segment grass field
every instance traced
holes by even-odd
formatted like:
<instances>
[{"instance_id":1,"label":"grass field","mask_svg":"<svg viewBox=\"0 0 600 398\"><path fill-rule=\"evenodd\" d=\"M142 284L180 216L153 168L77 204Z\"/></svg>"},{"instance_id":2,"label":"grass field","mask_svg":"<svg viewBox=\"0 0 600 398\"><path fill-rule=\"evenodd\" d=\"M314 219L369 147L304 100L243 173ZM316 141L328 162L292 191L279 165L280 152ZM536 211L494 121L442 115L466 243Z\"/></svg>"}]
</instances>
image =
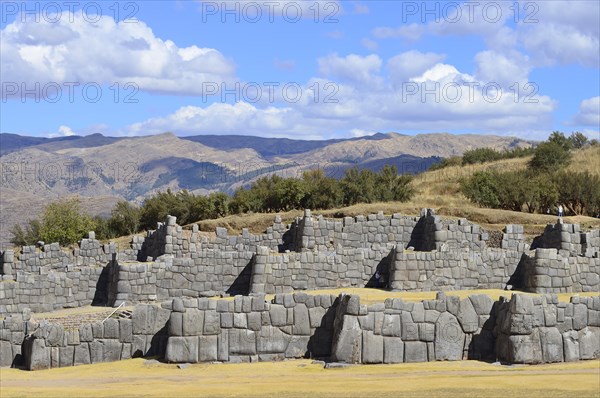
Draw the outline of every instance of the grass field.
<instances>
[{"instance_id":1,"label":"grass field","mask_svg":"<svg viewBox=\"0 0 600 398\"><path fill-rule=\"evenodd\" d=\"M322 365L314 364L309 360L301 360L267 363L237 364L194 364L180 370L176 365L159 363L150 364L143 359L134 359L118 362L29 372L15 369L0 369L1 398L16 397L246 397L428 397L539 397L543 398L562 397L598 397L600 393L600 360L532 366L505 366L473 361L386 365L372 365L354 366L338 369L324 369Z\"/></svg>"}]
</instances>

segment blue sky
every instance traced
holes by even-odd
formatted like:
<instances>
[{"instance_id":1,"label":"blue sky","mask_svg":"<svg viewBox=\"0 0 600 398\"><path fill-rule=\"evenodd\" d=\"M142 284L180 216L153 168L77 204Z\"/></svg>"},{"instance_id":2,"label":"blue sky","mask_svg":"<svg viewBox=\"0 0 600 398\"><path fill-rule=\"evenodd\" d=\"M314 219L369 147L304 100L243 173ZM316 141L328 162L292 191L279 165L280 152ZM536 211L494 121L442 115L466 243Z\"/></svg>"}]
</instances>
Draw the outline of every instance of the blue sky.
<instances>
[{"instance_id":1,"label":"blue sky","mask_svg":"<svg viewBox=\"0 0 600 398\"><path fill-rule=\"evenodd\" d=\"M268 0L262 1L211 1L76 2L1 2L1 132L40 136L83 135L99 132L106 135L129 136L173 132L179 135L210 134L240 134L307 139L346 137L392 131L410 134L436 132L500 134L543 140L552 130L581 131L596 139L600 133L600 3L595 1L473 1L469 2Z\"/></svg>"}]
</instances>

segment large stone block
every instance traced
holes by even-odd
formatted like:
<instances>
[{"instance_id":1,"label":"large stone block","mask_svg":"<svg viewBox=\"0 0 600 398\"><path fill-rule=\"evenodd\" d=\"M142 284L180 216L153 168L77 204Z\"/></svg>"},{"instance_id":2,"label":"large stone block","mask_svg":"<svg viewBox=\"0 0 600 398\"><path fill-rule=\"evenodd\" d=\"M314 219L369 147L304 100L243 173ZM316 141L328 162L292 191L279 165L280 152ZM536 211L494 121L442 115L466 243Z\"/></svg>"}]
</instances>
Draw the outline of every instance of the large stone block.
<instances>
[{"instance_id":1,"label":"large stone block","mask_svg":"<svg viewBox=\"0 0 600 398\"><path fill-rule=\"evenodd\" d=\"M362 332L357 317L350 315L344 315L341 324L340 329L335 331L332 347L332 359L335 361L350 363L361 363L362 347Z\"/></svg>"},{"instance_id":2,"label":"large stone block","mask_svg":"<svg viewBox=\"0 0 600 398\"><path fill-rule=\"evenodd\" d=\"M119 322L119 338L121 342L126 343L131 343L133 340L133 323L131 319L121 319L117 322Z\"/></svg>"},{"instance_id":3,"label":"large stone block","mask_svg":"<svg viewBox=\"0 0 600 398\"><path fill-rule=\"evenodd\" d=\"M46 369L50 368L51 364L50 352L50 348L46 347L44 339L32 338L26 338L24 344L24 352L28 354L25 355L26 365L27 370L37 370Z\"/></svg>"},{"instance_id":4,"label":"large stone block","mask_svg":"<svg viewBox=\"0 0 600 398\"><path fill-rule=\"evenodd\" d=\"M410 363L415 362L427 362L428 358L427 343L419 341L410 341L404 343L404 362Z\"/></svg>"},{"instance_id":5,"label":"large stone block","mask_svg":"<svg viewBox=\"0 0 600 398\"><path fill-rule=\"evenodd\" d=\"M189 337L171 336L168 340L165 358L168 362L179 363L184 363L189 362L194 363L198 363L198 337Z\"/></svg>"},{"instance_id":6,"label":"large stone block","mask_svg":"<svg viewBox=\"0 0 600 398\"><path fill-rule=\"evenodd\" d=\"M402 363L404 360L404 342L398 337L390 337L384 336L384 363L388 364L397 363Z\"/></svg>"},{"instance_id":7,"label":"large stone block","mask_svg":"<svg viewBox=\"0 0 600 398\"><path fill-rule=\"evenodd\" d=\"M218 360L218 339L217 335L211 335L209 336L200 336L198 339L198 360L201 362L210 362Z\"/></svg>"},{"instance_id":8,"label":"large stone block","mask_svg":"<svg viewBox=\"0 0 600 398\"><path fill-rule=\"evenodd\" d=\"M588 312L586 304L575 304L573 307L573 328L576 330L580 330L586 327L588 323Z\"/></svg>"},{"instance_id":9,"label":"large stone block","mask_svg":"<svg viewBox=\"0 0 600 398\"><path fill-rule=\"evenodd\" d=\"M243 329L229 329L229 351L230 355L257 355L256 346L256 332Z\"/></svg>"},{"instance_id":10,"label":"large stone block","mask_svg":"<svg viewBox=\"0 0 600 398\"><path fill-rule=\"evenodd\" d=\"M480 294L478 295L471 295L469 298L471 301L475 310L478 315L489 315L491 312L493 306L493 302L492 298L488 295L484 294Z\"/></svg>"},{"instance_id":11,"label":"large stone block","mask_svg":"<svg viewBox=\"0 0 600 398\"><path fill-rule=\"evenodd\" d=\"M540 338L538 328L529 335L520 335L508 336L508 359L507 357L508 362L514 363L535 364L543 362L542 352Z\"/></svg>"},{"instance_id":12,"label":"large stone block","mask_svg":"<svg viewBox=\"0 0 600 398\"><path fill-rule=\"evenodd\" d=\"M119 327L118 320L113 318L108 318L110 319L106 319L103 323L103 338L108 339L119 339Z\"/></svg>"},{"instance_id":13,"label":"large stone block","mask_svg":"<svg viewBox=\"0 0 600 398\"><path fill-rule=\"evenodd\" d=\"M263 326L260 331L257 341L257 352L260 354L266 354L285 353L285 352L292 337L289 335L283 333L279 328L270 326Z\"/></svg>"},{"instance_id":14,"label":"large stone block","mask_svg":"<svg viewBox=\"0 0 600 398\"><path fill-rule=\"evenodd\" d=\"M221 329L220 314L214 310L208 310L204 312L204 325L202 333L205 335L217 335L221 333Z\"/></svg>"},{"instance_id":15,"label":"large stone block","mask_svg":"<svg viewBox=\"0 0 600 398\"><path fill-rule=\"evenodd\" d=\"M170 310L161 308L151 305L140 304L135 307L132 314L133 328L133 334L154 335L162 331L165 331L165 327L169 320L171 312Z\"/></svg>"},{"instance_id":16,"label":"large stone block","mask_svg":"<svg viewBox=\"0 0 600 398\"><path fill-rule=\"evenodd\" d=\"M549 327L551 328L539 328L542 351L543 362L548 363L559 362L563 362L564 358L563 345L563 339L560 333L557 328Z\"/></svg>"},{"instance_id":17,"label":"large stone block","mask_svg":"<svg viewBox=\"0 0 600 398\"><path fill-rule=\"evenodd\" d=\"M88 343L81 343L80 345L74 346L74 354L73 365L77 366L78 365L85 365L91 363L90 352Z\"/></svg>"},{"instance_id":18,"label":"large stone block","mask_svg":"<svg viewBox=\"0 0 600 398\"><path fill-rule=\"evenodd\" d=\"M465 339L463 331L456 317L448 312L444 312L439 317L435 325L435 360L461 360L463 356L464 342Z\"/></svg>"},{"instance_id":19,"label":"large stone block","mask_svg":"<svg viewBox=\"0 0 600 398\"><path fill-rule=\"evenodd\" d=\"M593 359L600 358L600 328L594 327L587 327L579 331L578 335L579 339L580 359Z\"/></svg>"},{"instance_id":20,"label":"large stone block","mask_svg":"<svg viewBox=\"0 0 600 398\"><path fill-rule=\"evenodd\" d=\"M383 363L384 357L384 340L382 335L376 335L370 331L363 331L362 336L362 363L369 364Z\"/></svg>"},{"instance_id":21,"label":"large stone block","mask_svg":"<svg viewBox=\"0 0 600 398\"><path fill-rule=\"evenodd\" d=\"M470 299L466 298L461 300L459 306L457 318L462 328L465 333L472 333L477 331L479 323L479 318L477 313Z\"/></svg>"},{"instance_id":22,"label":"large stone block","mask_svg":"<svg viewBox=\"0 0 600 398\"><path fill-rule=\"evenodd\" d=\"M310 335L310 324L308 308L303 304L297 304L294 308L294 323L292 329L292 333L295 335Z\"/></svg>"},{"instance_id":23,"label":"large stone block","mask_svg":"<svg viewBox=\"0 0 600 398\"><path fill-rule=\"evenodd\" d=\"M572 331L563 332L562 337L563 341L564 357L564 362L569 362L578 361L580 357L579 340L579 335L577 331L570 330Z\"/></svg>"},{"instance_id":24,"label":"large stone block","mask_svg":"<svg viewBox=\"0 0 600 398\"><path fill-rule=\"evenodd\" d=\"M60 347L59 350L59 366L62 367L73 366L74 362L74 346L68 346L64 347Z\"/></svg>"},{"instance_id":25,"label":"large stone block","mask_svg":"<svg viewBox=\"0 0 600 398\"><path fill-rule=\"evenodd\" d=\"M283 326L287 325L287 310L284 306L280 305L272 304L269 310L270 318L272 326Z\"/></svg>"},{"instance_id":26,"label":"large stone block","mask_svg":"<svg viewBox=\"0 0 600 398\"><path fill-rule=\"evenodd\" d=\"M294 335L296 336L291 336L291 338L285 352L285 358L301 358L305 357L308 350L309 340L310 342L310 336L304 336Z\"/></svg>"},{"instance_id":27,"label":"large stone block","mask_svg":"<svg viewBox=\"0 0 600 398\"><path fill-rule=\"evenodd\" d=\"M383 318L382 333L385 336L401 337L402 331L400 320L400 314L384 314Z\"/></svg>"},{"instance_id":28,"label":"large stone block","mask_svg":"<svg viewBox=\"0 0 600 398\"><path fill-rule=\"evenodd\" d=\"M182 315L182 336L195 336L202 335L203 331L204 323L204 316L205 312L195 308L188 308ZM177 315L178 313L173 312L171 318L173 320L173 315Z\"/></svg>"}]
</instances>

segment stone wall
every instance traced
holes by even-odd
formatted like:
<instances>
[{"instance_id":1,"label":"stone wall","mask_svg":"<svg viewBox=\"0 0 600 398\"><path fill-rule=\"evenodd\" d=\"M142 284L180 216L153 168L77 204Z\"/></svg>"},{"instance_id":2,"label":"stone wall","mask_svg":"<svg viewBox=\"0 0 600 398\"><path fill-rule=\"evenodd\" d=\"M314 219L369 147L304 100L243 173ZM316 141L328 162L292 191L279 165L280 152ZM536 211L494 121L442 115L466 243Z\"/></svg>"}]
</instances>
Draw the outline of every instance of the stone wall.
<instances>
[{"instance_id":1,"label":"stone wall","mask_svg":"<svg viewBox=\"0 0 600 398\"><path fill-rule=\"evenodd\" d=\"M600 259L596 250L594 257L582 256L572 256L568 251L553 249L539 249L538 247L528 263L530 265L525 269L524 290L539 293L589 292L596 292L600 291Z\"/></svg>"},{"instance_id":2,"label":"stone wall","mask_svg":"<svg viewBox=\"0 0 600 398\"><path fill-rule=\"evenodd\" d=\"M337 301L335 296L326 295L310 296L304 293L297 293L292 295L276 295L272 303L266 303L263 295L255 296L237 297L233 300L209 300L205 299L173 300L171 317L169 323L169 338L165 359L169 362L208 362L213 361L236 362L247 362L281 360L285 358L320 357L329 357L333 333L333 320Z\"/></svg>"},{"instance_id":3,"label":"stone wall","mask_svg":"<svg viewBox=\"0 0 600 398\"><path fill-rule=\"evenodd\" d=\"M16 315L0 323L0 340L1 366L19 365L31 370L35 370L113 361L142 356L164 356L168 336L167 327L170 311L151 305L137 305L134 310L131 319L119 319L109 318L102 322L83 324L77 328L66 328L63 324L43 322L38 324L30 321L25 323Z\"/></svg>"},{"instance_id":4,"label":"stone wall","mask_svg":"<svg viewBox=\"0 0 600 398\"><path fill-rule=\"evenodd\" d=\"M564 224L560 218L556 224L549 224L545 229L543 234L534 240L532 247L533 249L540 248L553 248L569 253L574 256L582 255L588 257L592 257L598 252L600 245L600 230L594 230L587 232L582 232L579 224Z\"/></svg>"},{"instance_id":5,"label":"stone wall","mask_svg":"<svg viewBox=\"0 0 600 398\"><path fill-rule=\"evenodd\" d=\"M576 361L582 359L593 359L600 358L600 296L590 297L573 297L570 303L559 302L556 295L538 296L514 295L510 301L503 301L499 303L495 332L497 336L496 349L498 359L510 363L524 363L529 364Z\"/></svg>"},{"instance_id":6,"label":"stone wall","mask_svg":"<svg viewBox=\"0 0 600 398\"><path fill-rule=\"evenodd\" d=\"M389 299L382 303L367 306L360 304L359 296L346 296L341 298L336 314L334 326L335 333L332 350L332 360L349 363L363 363L367 364L386 363L422 362L442 360L483 359L494 359L494 337L492 331L495 320L492 299L486 295L475 295L461 300L456 296L447 296L443 293L439 293L436 299L419 302L405 302L400 299Z\"/></svg>"},{"instance_id":7,"label":"stone wall","mask_svg":"<svg viewBox=\"0 0 600 398\"><path fill-rule=\"evenodd\" d=\"M162 256L152 262L125 262L115 265L110 285L109 302L115 307L124 302L131 303L157 301L163 301L176 297L188 297L215 296L221 294L248 294L253 263L254 253L246 251L220 251L209 249L202 249L188 258L174 258L170 256Z\"/></svg>"},{"instance_id":8,"label":"stone wall","mask_svg":"<svg viewBox=\"0 0 600 398\"><path fill-rule=\"evenodd\" d=\"M349 287L387 287L390 263L395 254L396 247L389 243L384 245L379 245L379 250L375 250L363 248L352 248L346 249L338 248L337 252L309 251L282 253L270 253L267 247L258 249L252 274L250 292L255 293L282 293L297 290ZM379 283L375 277L377 271L387 283Z\"/></svg>"},{"instance_id":9,"label":"stone wall","mask_svg":"<svg viewBox=\"0 0 600 398\"><path fill-rule=\"evenodd\" d=\"M163 303L161 308L151 305L136 305L131 319L109 319L72 328L56 323L35 323L16 316L10 317L0 323L0 342L1 364L5 367L20 361L31 370L119 360L137 356L164 355L167 362L248 362L281 360L287 358L316 358L334 362L371 364L473 359L514 363L545 363L600 358L600 297L573 297L570 303L558 302L557 295L533 296L519 294L494 302L488 295L475 295L462 299L439 292L434 300L407 302L400 299L388 299L384 302L364 305L356 295L309 295L302 293L276 295L272 302L266 302L264 295L250 296L237 296L233 299L177 298Z\"/></svg>"},{"instance_id":10,"label":"stone wall","mask_svg":"<svg viewBox=\"0 0 600 398\"><path fill-rule=\"evenodd\" d=\"M370 248L376 250L382 245L388 244L401 245L421 251L429 251L439 249L444 245L454 248L464 248L483 249L489 236L478 227L465 219L441 221L432 209L422 209L420 217L403 216L398 213L388 216L381 212L366 216L346 217L342 220L328 220L320 216L315 219L311 214L310 210L305 210L304 217L296 219L294 240L296 244L291 246L294 251L336 251L338 247L349 248Z\"/></svg>"},{"instance_id":11,"label":"stone wall","mask_svg":"<svg viewBox=\"0 0 600 398\"><path fill-rule=\"evenodd\" d=\"M419 217L377 214L333 220L312 217L308 209L304 217L286 227L277 216L274 224L263 234L251 234L245 229L241 235L228 235L224 228L217 228L214 240L201 235L197 226L185 231L172 216L145 236L134 237L130 248L117 252L116 245L99 243L92 233L70 252L63 251L57 244L45 244L38 248L30 246L1 254L0 313L16 313L26 308L41 311L92 304L111 305L164 300L175 297L195 297L254 292L280 293L307 289L355 286L388 287L397 290L436 290L509 287L537 292L591 291L599 287L598 257L600 230L582 232L578 225L560 224L550 227L532 246L560 246L560 259L536 257L524 240L523 226L507 225L503 236L501 249L487 247L488 233L466 220L442 220L429 209L424 209Z\"/></svg>"},{"instance_id":12,"label":"stone wall","mask_svg":"<svg viewBox=\"0 0 600 398\"><path fill-rule=\"evenodd\" d=\"M411 291L453 290L472 289L505 289L511 278L515 273L522 256L521 252L496 249L485 249L480 252L467 249L462 250L453 250L426 252L400 251L396 253L394 261L391 262L390 283L389 287L394 290Z\"/></svg>"}]
</instances>

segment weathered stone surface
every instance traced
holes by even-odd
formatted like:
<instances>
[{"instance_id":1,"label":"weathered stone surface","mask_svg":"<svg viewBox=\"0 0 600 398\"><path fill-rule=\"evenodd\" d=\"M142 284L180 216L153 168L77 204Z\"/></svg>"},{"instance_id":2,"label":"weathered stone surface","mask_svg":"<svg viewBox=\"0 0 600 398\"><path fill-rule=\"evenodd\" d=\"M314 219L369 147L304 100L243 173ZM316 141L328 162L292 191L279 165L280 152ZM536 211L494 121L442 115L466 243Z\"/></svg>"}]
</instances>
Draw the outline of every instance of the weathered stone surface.
<instances>
[{"instance_id":1,"label":"weathered stone surface","mask_svg":"<svg viewBox=\"0 0 600 398\"><path fill-rule=\"evenodd\" d=\"M563 340L564 358L565 362L579 361L580 357L579 340L579 334L575 331L571 330L563 333L562 336Z\"/></svg>"},{"instance_id":2,"label":"weathered stone surface","mask_svg":"<svg viewBox=\"0 0 600 398\"><path fill-rule=\"evenodd\" d=\"M75 366L80 365L91 364L90 351L88 343L81 343L80 345L74 346L74 358L73 363Z\"/></svg>"},{"instance_id":3,"label":"weathered stone surface","mask_svg":"<svg viewBox=\"0 0 600 398\"><path fill-rule=\"evenodd\" d=\"M461 300L459 306L457 318L462 328L465 333L471 333L476 332L478 328L479 320L477 312L476 312L470 299L466 298Z\"/></svg>"},{"instance_id":4,"label":"weathered stone surface","mask_svg":"<svg viewBox=\"0 0 600 398\"><path fill-rule=\"evenodd\" d=\"M201 362L209 362L218 360L218 339L216 335L211 335L209 336L200 336L198 339L198 360Z\"/></svg>"},{"instance_id":5,"label":"weathered stone surface","mask_svg":"<svg viewBox=\"0 0 600 398\"><path fill-rule=\"evenodd\" d=\"M579 331L579 339L580 359L591 359L600 358L600 328L596 327L587 327Z\"/></svg>"},{"instance_id":6,"label":"weathered stone surface","mask_svg":"<svg viewBox=\"0 0 600 398\"><path fill-rule=\"evenodd\" d=\"M508 337L508 361L512 363L534 364L541 363L543 360L540 338L538 330L536 329L529 335L516 335Z\"/></svg>"},{"instance_id":7,"label":"weathered stone surface","mask_svg":"<svg viewBox=\"0 0 600 398\"><path fill-rule=\"evenodd\" d=\"M557 328L540 328L540 335L543 363L563 362L564 358L563 347L563 339L561 334Z\"/></svg>"},{"instance_id":8,"label":"weathered stone surface","mask_svg":"<svg viewBox=\"0 0 600 398\"><path fill-rule=\"evenodd\" d=\"M185 312L181 313L182 323L182 336L197 336L203 334L204 324L204 316L205 312L195 308L188 308ZM175 318L179 318L179 313L173 311L170 322Z\"/></svg>"},{"instance_id":9,"label":"weathered stone surface","mask_svg":"<svg viewBox=\"0 0 600 398\"><path fill-rule=\"evenodd\" d=\"M50 348L45 346L45 341L41 339L34 338L30 338L25 340L26 351L30 354L26 358L26 368L29 370L37 370L46 369L50 368L51 364L50 352Z\"/></svg>"},{"instance_id":10,"label":"weathered stone surface","mask_svg":"<svg viewBox=\"0 0 600 398\"><path fill-rule=\"evenodd\" d=\"M363 331L362 338L362 363L369 364L383 363L384 357L384 341L383 336L374 334L370 331Z\"/></svg>"},{"instance_id":11,"label":"weathered stone surface","mask_svg":"<svg viewBox=\"0 0 600 398\"><path fill-rule=\"evenodd\" d=\"M397 363L402 363L404 360L404 342L398 337L390 337L384 336L384 363L388 364Z\"/></svg>"},{"instance_id":12,"label":"weathered stone surface","mask_svg":"<svg viewBox=\"0 0 600 398\"><path fill-rule=\"evenodd\" d=\"M256 346L256 332L242 329L229 329L229 349L230 355L257 355Z\"/></svg>"},{"instance_id":13,"label":"weathered stone surface","mask_svg":"<svg viewBox=\"0 0 600 398\"><path fill-rule=\"evenodd\" d=\"M352 363L361 363L362 345L362 332L357 317L350 315L343 315L341 330L336 331L337 335L334 335L334 340L332 348L332 357L333 361Z\"/></svg>"},{"instance_id":14,"label":"weathered stone surface","mask_svg":"<svg viewBox=\"0 0 600 398\"><path fill-rule=\"evenodd\" d=\"M257 351L262 354L285 353L290 340L292 339L292 336L284 334L279 328L268 326L263 326L259 334L257 341Z\"/></svg>"},{"instance_id":15,"label":"weathered stone surface","mask_svg":"<svg viewBox=\"0 0 600 398\"><path fill-rule=\"evenodd\" d=\"M444 312L440 316L435 326L435 360L461 360L463 355L463 346L465 338L463 331L456 317L448 312Z\"/></svg>"},{"instance_id":16,"label":"weathered stone surface","mask_svg":"<svg viewBox=\"0 0 600 398\"><path fill-rule=\"evenodd\" d=\"M276 305L272 305L269 311L271 323L274 326L285 326L287 323L287 311L285 307L280 305Z\"/></svg>"},{"instance_id":17,"label":"weathered stone surface","mask_svg":"<svg viewBox=\"0 0 600 398\"><path fill-rule=\"evenodd\" d=\"M404 343L404 362L410 363L413 362L427 362L428 358L427 347L427 343L418 341L410 341Z\"/></svg>"},{"instance_id":18,"label":"weathered stone surface","mask_svg":"<svg viewBox=\"0 0 600 398\"><path fill-rule=\"evenodd\" d=\"M309 336L292 336L286 349L285 354L285 358L301 358L305 356L307 351L310 338Z\"/></svg>"},{"instance_id":19,"label":"weathered stone surface","mask_svg":"<svg viewBox=\"0 0 600 398\"><path fill-rule=\"evenodd\" d=\"M187 337L173 336L169 337L165 357L166 361L174 363L198 363L198 337Z\"/></svg>"},{"instance_id":20,"label":"weathered stone surface","mask_svg":"<svg viewBox=\"0 0 600 398\"><path fill-rule=\"evenodd\" d=\"M310 335L310 326L309 313L307 307L303 304L297 304L294 308L294 322L293 326L292 331L294 335Z\"/></svg>"}]
</instances>

